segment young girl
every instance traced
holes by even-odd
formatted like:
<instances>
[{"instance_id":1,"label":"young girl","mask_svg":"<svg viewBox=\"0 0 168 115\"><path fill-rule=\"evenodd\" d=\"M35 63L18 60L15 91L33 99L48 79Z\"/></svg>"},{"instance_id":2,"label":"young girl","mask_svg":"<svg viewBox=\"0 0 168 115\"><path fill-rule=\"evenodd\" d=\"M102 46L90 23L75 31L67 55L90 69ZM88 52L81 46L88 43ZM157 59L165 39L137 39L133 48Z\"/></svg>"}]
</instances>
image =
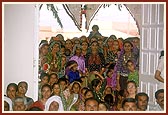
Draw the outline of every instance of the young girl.
<instances>
[{"instance_id":1,"label":"young girl","mask_svg":"<svg viewBox=\"0 0 168 115\"><path fill-rule=\"evenodd\" d=\"M70 85L72 86L71 89L71 94L68 100L67 101L68 109L66 110L70 111L68 110L73 111L78 111L79 107L80 99L80 92L81 86L79 82L75 81Z\"/></svg>"},{"instance_id":2,"label":"young girl","mask_svg":"<svg viewBox=\"0 0 168 115\"><path fill-rule=\"evenodd\" d=\"M43 72L42 74L41 72L40 79L42 81L39 81L38 86L39 90L38 91L38 99L41 99L41 95L42 97L41 93L41 89L43 85L48 84L49 80L49 75L48 74Z\"/></svg>"},{"instance_id":3,"label":"young girl","mask_svg":"<svg viewBox=\"0 0 168 115\"><path fill-rule=\"evenodd\" d=\"M107 72L106 73L107 79L106 77L107 85L108 86L109 86L113 88L113 90L116 89L116 78L117 74L115 70L114 72L115 66L115 65L113 62L111 65L110 63L110 67L109 65Z\"/></svg>"},{"instance_id":4,"label":"young girl","mask_svg":"<svg viewBox=\"0 0 168 115\"><path fill-rule=\"evenodd\" d=\"M128 93L126 97L127 98L135 98L135 96L137 92L137 87L135 82L133 81L128 81L127 84L127 93Z\"/></svg>"},{"instance_id":5,"label":"young girl","mask_svg":"<svg viewBox=\"0 0 168 115\"><path fill-rule=\"evenodd\" d=\"M139 76L138 71L137 71L133 62L134 61L128 60L127 63L127 67L129 71L128 77L128 81L134 81L136 84L136 86L139 86Z\"/></svg>"},{"instance_id":6,"label":"young girl","mask_svg":"<svg viewBox=\"0 0 168 115\"><path fill-rule=\"evenodd\" d=\"M77 62L73 60L70 61L74 62L70 65L69 69L70 67L70 70L67 76L68 76L68 79L70 83L74 82L75 81L80 81L80 76L78 70L77 71L78 66Z\"/></svg>"},{"instance_id":7,"label":"young girl","mask_svg":"<svg viewBox=\"0 0 168 115\"><path fill-rule=\"evenodd\" d=\"M99 102L103 100L103 91L105 90L106 84L106 79L105 81L102 75L101 76L99 72L95 71L92 73L99 77L99 79L97 79L97 78L92 80L91 83L91 89L92 89L94 94L94 98Z\"/></svg>"}]
</instances>

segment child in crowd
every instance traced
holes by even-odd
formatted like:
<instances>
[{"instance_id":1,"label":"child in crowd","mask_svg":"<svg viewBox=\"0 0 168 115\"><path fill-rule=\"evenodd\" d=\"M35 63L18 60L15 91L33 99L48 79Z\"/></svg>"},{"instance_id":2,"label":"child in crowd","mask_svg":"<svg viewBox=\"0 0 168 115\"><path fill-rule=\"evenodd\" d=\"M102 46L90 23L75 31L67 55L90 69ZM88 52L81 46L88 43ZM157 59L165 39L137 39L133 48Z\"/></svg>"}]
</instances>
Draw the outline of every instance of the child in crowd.
<instances>
[{"instance_id":1,"label":"child in crowd","mask_svg":"<svg viewBox=\"0 0 168 115\"><path fill-rule=\"evenodd\" d=\"M49 75L47 73L43 72L42 74L41 72L40 79L42 81L39 81L38 88L39 88L38 93L38 99L41 99L41 89L44 84L48 84L49 80Z\"/></svg>"},{"instance_id":2,"label":"child in crowd","mask_svg":"<svg viewBox=\"0 0 168 115\"><path fill-rule=\"evenodd\" d=\"M128 81L134 81L136 84L136 86L139 86L139 73L136 69L134 64L133 61L129 60L128 59L126 66L127 64L127 67L129 71L128 77Z\"/></svg>"},{"instance_id":3,"label":"child in crowd","mask_svg":"<svg viewBox=\"0 0 168 115\"><path fill-rule=\"evenodd\" d=\"M76 61L72 60L70 61L74 62L70 65L72 67L69 68L70 70L67 76L68 76L68 79L70 83L74 82L75 81L81 81L79 71L77 69L78 65Z\"/></svg>"}]
</instances>

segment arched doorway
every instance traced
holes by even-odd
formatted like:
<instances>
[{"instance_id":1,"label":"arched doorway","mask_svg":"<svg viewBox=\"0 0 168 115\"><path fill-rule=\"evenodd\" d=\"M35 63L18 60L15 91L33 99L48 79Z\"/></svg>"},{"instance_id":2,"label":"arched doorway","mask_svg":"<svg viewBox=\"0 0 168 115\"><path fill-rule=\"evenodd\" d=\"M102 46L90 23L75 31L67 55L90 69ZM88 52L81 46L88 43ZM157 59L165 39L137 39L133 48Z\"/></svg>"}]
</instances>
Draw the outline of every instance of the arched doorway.
<instances>
[{"instance_id":1,"label":"arched doorway","mask_svg":"<svg viewBox=\"0 0 168 115\"><path fill-rule=\"evenodd\" d=\"M99 25L100 29L100 30L104 36L108 37L112 34L116 34L117 37L127 38L128 37L139 37L139 29L137 20L131 14L127 9L127 6L122 4L118 5L112 4L108 4L109 6L105 4L97 4L100 6L98 8L97 6L91 16L90 16L89 12L88 14L89 15L84 17L84 14L80 17L81 13L77 10L80 10L81 6L77 4L70 4L70 8L74 10L68 11L73 13L72 16L70 17L65 10L62 4L55 4L55 7L58 8L58 15L60 18L63 24L63 28L60 27L57 21L57 19L54 19L52 12L47 10L47 7L45 3L41 8L40 13L40 27L41 25L40 32L40 39L48 39L49 36L54 36L59 33L63 34L66 40L68 38L72 39L74 37L78 37L82 35L84 35L88 36L92 26L95 24ZM90 6L88 6L88 10L85 11L87 12L91 11L89 10L95 7L94 4L86 4ZM75 23L77 21L78 25L82 24L81 28L76 26ZM87 31L85 28L86 24L85 24L87 21ZM71 18L73 15L75 17ZM80 18L82 18L80 21L79 17ZM119 27L122 26L122 28ZM50 24L53 23L52 25Z\"/></svg>"}]
</instances>

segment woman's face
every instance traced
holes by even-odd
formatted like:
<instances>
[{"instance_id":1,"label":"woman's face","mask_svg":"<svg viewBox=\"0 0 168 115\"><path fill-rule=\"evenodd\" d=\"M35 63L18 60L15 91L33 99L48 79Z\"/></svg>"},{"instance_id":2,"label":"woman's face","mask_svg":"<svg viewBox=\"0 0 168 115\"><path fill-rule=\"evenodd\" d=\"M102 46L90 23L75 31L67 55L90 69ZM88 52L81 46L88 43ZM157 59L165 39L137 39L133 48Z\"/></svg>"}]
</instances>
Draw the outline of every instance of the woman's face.
<instances>
[{"instance_id":1,"label":"woman's face","mask_svg":"<svg viewBox=\"0 0 168 115\"><path fill-rule=\"evenodd\" d=\"M50 76L50 81L49 82L51 85L58 81L58 79L57 75L54 74Z\"/></svg>"},{"instance_id":2,"label":"woman's face","mask_svg":"<svg viewBox=\"0 0 168 115\"><path fill-rule=\"evenodd\" d=\"M128 95L129 94L135 94L137 90L135 84L133 83L128 83L127 88Z\"/></svg>"},{"instance_id":3,"label":"woman's face","mask_svg":"<svg viewBox=\"0 0 168 115\"><path fill-rule=\"evenodd\" d=\"M91 46L92 51L93 50L97 50L98 48L98 43L97 42L93 42Z\"/></svg>"},{"instance_id":4,"label":"woman's face","mask_svg":"<svg viewBox=\"0 0 168 115\"><path fill-rule=\"evenodd\" d=\"M41 91L42 96L44 99L48 99L50 97L51 93L51 91L49 87L43 87L42 92Z\"/></svg>"},{"instance_id":5,"label":"woman's face","mask_svg":"<svg viewBox=\"0 0 168 115\"><path fill-rule=\"evenodd\" d=\"M16 88L13 86L9 86L7 90L7 97L11 98L9 99L14 99L16 96Z\"/></svg>"},{"instance_id":6,"label":"woman's face","mask_svg":"<svg viewBox=\"0 0 168 115\"><path fill-rule=\"evenodd\" d=\"M75 46L77 43L79 46L80 42L79 40L75 40L74 42Z\"/></svg>"},{"instance_id":7,"label":"woman's face","mask_svg":"<svg viewBox=\"0 0 168 115\"><path fill-rule=\"evenodd\" d=\"M59 85L60 85L60 88L61 86L64 91L66 87L66 85L67 85L65 81L61 81Z\"/></svg>"},{"instance_id":8,"label":"woman's face","mask_svg":"<svg viewBox=\"0 0 168 115\"><path fill-rule=\"evenodd\" d=\"M18 86L18 92L22 94L26 94L27 90L27 84L25 83L20 83Z\"/></svg>"},{"instance_id":9,"label":"woman's face","mask_svg":"<svg viewBox=\"0 0 168 115\"><path fill-rule=\"evenodd\" d=\"M44 76L41 80L41 81L43 84L47 84L49 79L48 80L48 76Z\"/></svg>"},{"instance_id":10,"label":"woman's face","mask_svg":"<svg viewBox=\"0 0 168 115\"><path fill-rule=\"evenodd\" d=\"M73 71L76 71L78 69L78 65L79 64L75 63L72 68Z\"/></svg>"},{"instance_id":11,"label":"woman's face","mask_svg":"<svg viewBox=\"0 0 168 115\"><path fill-rule=\"evenodd\" d=\"M94 97L93 93L90 91L89 90L85 96L85 100L86 99L93 97Z\"/></svg>"},{"instance_id":12,"label":"woman's face","mask_svg":"<svg viewBox=\"0 0 168 115\"><path fill-rule=\"evenodd\" d=\"M65 48L70 49L71 50L73 46L72 42L69 40L68 39L65 43Z\"/></svg>"},{"instance_id":13,"label":"woman's face","mask_svg":"<svg viewBox=\"0 0 168 115\"><path fill-rule=\"evenodd\" d=\"M87 42L82 42L82 50L87 50L88 46Z\"/></svg>"},{"instance_id":14,"label":"woman's face","mask_svg":"<svg viewBox=\"0 0 168 115\"><path fill-rule=\"evenodd\" d=\"M56 95L60 95L60 89L59 84L55 84L53 88L53 93Z\"/></svg>"},{"instance_id":15,"label":"woman's face","mask_svg":"<svg viewBox=\"0 0 168 115\"><path fill-rule=\"evenodd\" d=\"M80 90L80 86L78 84L74 84L72 89L74 93L78 94Z\"/></svg>"},{"instance_id":16,"label":"woman's face","mask_svg":"<svg viewBox=\"0 0 168 115\"><path fill-rule=\"evenodd\" d=\"M133 63L132 62L128 62L127 65L129 71L132 72L135 70L135 67Z\"/></svg>"},{"instance_id":17,"label":"woman's face","mask_svg":"<svg viewBox=\"0 0 168 115\"><path fill-rule=\"evenodd\" d=\"M115 41L113 43L113 49L115 50L119 50L119 42Z\"/></svg>"},{"instance_id":18,"label":"woman's face","mask_svg":"<svg viewBox=\"0 0 168 115\"><path fill-rule=\"evenodd\" d=\"M49 109L49 111L58 111L59 107L59 106L58 102L54 101L50 104Z\"/></svg>"},{"instance_id":19,"label":"woman's face","mask_svg":"<svg viewBox=\"0 0 168 115\"><path fill-rule=\"evenodd\" d=\"M109 38L107 42L108 47L111 47L113 44L113 39L111 38Z\"/></svg>"},{"instance_id":20,"label":"woman's face","mask_svg":"<svg viewBox=\"0 0 168 115\"><path fill-rule=\"evenodd\" d=\"M52 49L52 52L55 53L59 52L60 50L59 44L55 44Z\"/></svg>"},{"instance_id":21,"label":"woman's face","mask_svg":"<svg viewBox=\"0 0 168 115\"><path fill-rule=\"evenodd\" d=\"M75 50L76 54L80 55L81 53L81 49L80 48L76 48L76 52Z\"/></svg>"},{"instance_id":22,"label":"woman's face","mask_svg":"<svg viewBox=\"0 0 168 115\"><path fill-rule=\"evenodd\" d=\"M127 52L131 52L132 48L131 44L129 43L125 43L124 46L124 51Z\"/></svg>"},{"instance_id":23,"label":"woman's face","mask_svg":"<svg viewBox=\"0 0 168 115\"><path fill-rule=\"evenodd\" d=\"M49 46L48 45L44 45L43 47L42 45L41 52L43 55L47 55Z\"/></svg>"}]
</instances>

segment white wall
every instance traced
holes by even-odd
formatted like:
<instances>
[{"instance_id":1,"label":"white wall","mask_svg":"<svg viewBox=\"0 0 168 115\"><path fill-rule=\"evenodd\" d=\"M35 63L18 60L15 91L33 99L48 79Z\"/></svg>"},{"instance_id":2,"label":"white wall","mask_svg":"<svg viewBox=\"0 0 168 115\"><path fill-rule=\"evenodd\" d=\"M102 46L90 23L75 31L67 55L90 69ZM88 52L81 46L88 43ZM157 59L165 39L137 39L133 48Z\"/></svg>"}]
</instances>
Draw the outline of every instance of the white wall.
<instances>
[{"instance_id":1,"label":"white wall","mask_svg":"<svg viewBox=\"0 0 168 115\"><path fill-rule=\"evenodd\" d=\"M35 11L35 5L31 4L4 4L4 62L4 76L3 74L4 80L4 94L6 94L6 88L9 83L13 82L17 83L23 80L23 81L27 81L29 86L28 87L27 96L28 96L32 97L35 101L37 98L37 81L35 76L36 71L34 71L36 66L34 66L33 60L35 59L34 56L34 52L37 51L36 46L34 45L36 41L37 29L37 25L36 21L37 16L35 16L36 12Z\"/></svg>"}]
</instances>

